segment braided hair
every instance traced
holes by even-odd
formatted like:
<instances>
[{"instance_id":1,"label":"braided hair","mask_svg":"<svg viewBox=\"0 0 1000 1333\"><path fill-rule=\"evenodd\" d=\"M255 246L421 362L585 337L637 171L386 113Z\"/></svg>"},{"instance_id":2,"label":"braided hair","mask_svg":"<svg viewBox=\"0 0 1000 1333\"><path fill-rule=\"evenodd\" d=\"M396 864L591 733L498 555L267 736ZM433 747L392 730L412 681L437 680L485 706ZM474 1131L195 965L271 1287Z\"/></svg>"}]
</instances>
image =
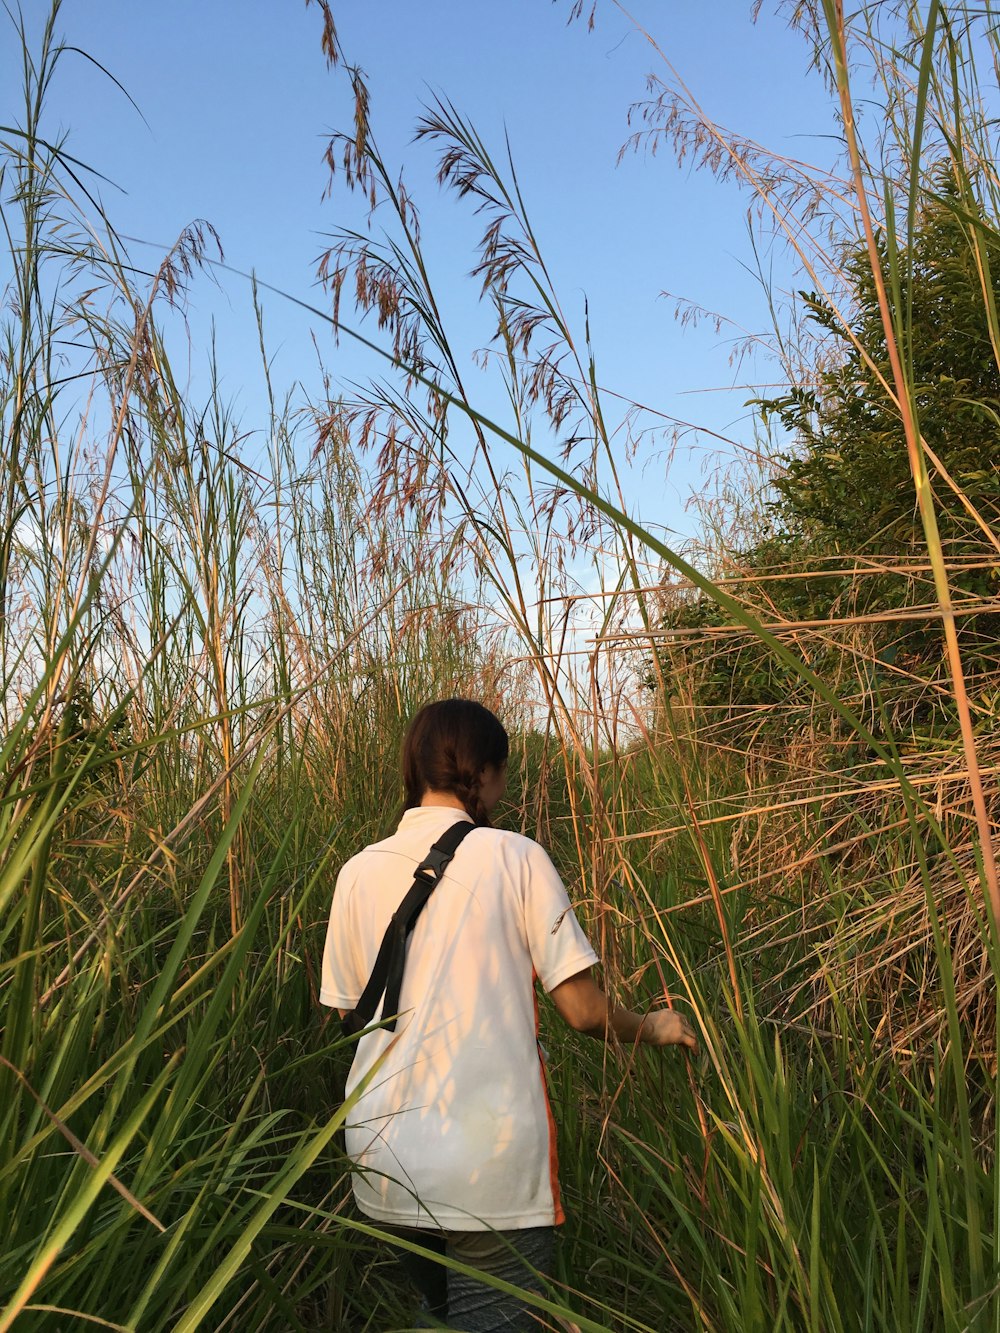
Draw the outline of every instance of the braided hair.
<instances>
[{"instance_id":1,"label":"braided hair","mask_svg":"<svg viewBox=\"0 0 1000 1333\"><path fill-rule=\"evenodd\" d=\"M456 796L477 825L490 825L489 817L481 799L480 789L483 770L489 766L500 769L508 759L509 741L504 727L491 711L478 702L452 697L426 705L413 716L405 735L402 751L402 773L405 789L404 809L418 807L426 791L448 792Z\"/></svg>"}]
</instances>

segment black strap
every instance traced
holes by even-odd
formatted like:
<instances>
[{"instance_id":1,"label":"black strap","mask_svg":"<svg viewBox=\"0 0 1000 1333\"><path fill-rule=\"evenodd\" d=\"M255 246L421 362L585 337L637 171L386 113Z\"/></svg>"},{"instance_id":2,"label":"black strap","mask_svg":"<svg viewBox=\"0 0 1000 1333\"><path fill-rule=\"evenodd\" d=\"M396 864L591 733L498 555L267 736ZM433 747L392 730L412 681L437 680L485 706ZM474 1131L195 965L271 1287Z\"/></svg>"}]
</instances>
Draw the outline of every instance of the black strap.
<instances>
[{"instance_id":1,"label":"black strap","mask_svg":"<svg viewBox=\"0 0 1000 1333\"><path fill-rule=\"evenodd\" d=\"M372 973L355 1008L342 1018L342 1027L346 1036L353 1036L370 1025L384 992L383 1016L389 1020L384 1024L389 1031L395 1030L404 965L407 939L420 913L462 841L477 825L465 820L458 820L436 841L425 858L416 868L413 884L394 913L383 937Z\"/></svg>"}]
</instances>

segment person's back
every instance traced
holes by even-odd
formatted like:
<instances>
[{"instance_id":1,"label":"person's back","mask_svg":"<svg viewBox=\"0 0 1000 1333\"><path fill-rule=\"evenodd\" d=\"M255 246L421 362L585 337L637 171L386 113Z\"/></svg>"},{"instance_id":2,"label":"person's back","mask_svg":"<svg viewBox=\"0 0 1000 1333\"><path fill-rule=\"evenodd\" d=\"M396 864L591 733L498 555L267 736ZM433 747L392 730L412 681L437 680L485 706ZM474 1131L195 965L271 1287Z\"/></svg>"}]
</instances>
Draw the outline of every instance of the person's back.
<instances>
[{"instance_id":1,"label":"person's back","mask_svg":"<svg viewBox=\"0 0 1000 1333\"><path fill-rule=\"evenodd\" d=\"M563 886L543 848L518 834L477 827L462 843L415 926L407 956L395 1034L379 1028L361 1038L348 1085L349 1094L381 1059L373 1084L348 1122L348 1153L367 1173L356 1186L359 1205L372 1218L397 1224L473 1230L552 1225L562 1220L555 1169L555 1144L538 1047L534 979L549 990L597 961L568 904ZM324 969L323 1003L347 1009L366 982L387 923L412 881L414 869L438 837L464 813L454 809L425 807L406 811L395 835L364 850L345 865L339 879ZM327 976L341 978L338 989L327 988Z\"/></svg>"}]
</instances>

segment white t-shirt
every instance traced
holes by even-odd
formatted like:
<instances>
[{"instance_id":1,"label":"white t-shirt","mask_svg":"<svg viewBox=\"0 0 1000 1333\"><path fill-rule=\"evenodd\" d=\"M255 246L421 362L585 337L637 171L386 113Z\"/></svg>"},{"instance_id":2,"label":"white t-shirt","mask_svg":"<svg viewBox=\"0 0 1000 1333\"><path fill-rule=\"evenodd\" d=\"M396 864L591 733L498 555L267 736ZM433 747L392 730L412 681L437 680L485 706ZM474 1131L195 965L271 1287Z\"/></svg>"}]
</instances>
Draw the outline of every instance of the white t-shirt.
<instances>
[{"instance_id":1,"label":"white t-shirt","mask_svg":"<svg viewBox=\"0 0 1000 1333\"><path fill-rule=\"evenodd\" d=\"M410 937L395 1034L381 1029L360 1039L348 1079L348 1096L384 1056L384 1060L347 1120L347 1151L355 1163L354 1188L360 1210L376 1220L402 1225L457 1230L516 1229L562 1222L556 1171L555 1135L537 1040L536 976L547 991L598 961L576 919L563 884L545 851L526 836L490 828L476 828L466 837L423 910ZM411 885L415 869L439 837L464 813L448 808L422 807L406 811L395 834L352 857L337 878L324 954L320 998L325 1005L353 1009L369 977L387 924Z\"/></svg>"}]
</instances>

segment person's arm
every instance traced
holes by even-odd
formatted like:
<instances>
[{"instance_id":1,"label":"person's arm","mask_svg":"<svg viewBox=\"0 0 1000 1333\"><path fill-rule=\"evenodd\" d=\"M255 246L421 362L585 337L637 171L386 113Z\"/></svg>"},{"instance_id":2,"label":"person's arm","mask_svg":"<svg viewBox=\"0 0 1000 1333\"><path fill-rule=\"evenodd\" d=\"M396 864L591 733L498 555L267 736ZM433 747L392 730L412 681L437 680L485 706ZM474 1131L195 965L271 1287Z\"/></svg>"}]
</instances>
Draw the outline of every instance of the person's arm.
<instances>
[{"instance_id":1,"label":"person's arm","mask_svg":"<svg viewBox=\"0 0 1000 1333\"><path fill-rule=\"evenodd\" d=\"M675 1010L667 1009L658 1010L643 1016L627 1009L611 1006L606 995L597 985L588 969L555 986L550 993L558 1013L569 1026L582 1033L604 1040L613 1034L624 1042L641 1042L655 1046L682 1045L697 1053L698 1043L694 1028L688 1019Z\"/></svg>"}]
</instances>

